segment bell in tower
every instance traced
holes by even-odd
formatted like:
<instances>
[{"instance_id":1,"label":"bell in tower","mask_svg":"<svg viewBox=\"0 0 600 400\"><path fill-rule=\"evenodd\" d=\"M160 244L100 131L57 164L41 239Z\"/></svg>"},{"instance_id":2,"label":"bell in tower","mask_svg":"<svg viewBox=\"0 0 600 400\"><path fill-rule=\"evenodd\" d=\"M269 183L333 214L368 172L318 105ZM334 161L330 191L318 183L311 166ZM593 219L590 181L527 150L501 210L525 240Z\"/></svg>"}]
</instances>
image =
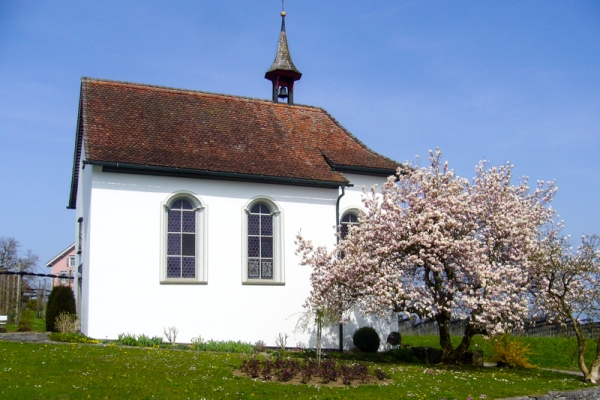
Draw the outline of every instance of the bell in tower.
<instances>
[{"instance_id":1,"label":"bell in tower","mask_svg":"<svg viewBox=\"0 0 600 400\"><path fill-rule=\"evenodd\" d=\"M265 73L265 79L272 81L272 98L275 103L279 102L279 99L286 100L289 105L293 104L294 82L300 79L302 75L296 68L292 61L287 42L285 27L285 20L286 12L281 11L282 21L280 36L276 55L273 63L269 70Z\"/></svg>"}]
</instances>

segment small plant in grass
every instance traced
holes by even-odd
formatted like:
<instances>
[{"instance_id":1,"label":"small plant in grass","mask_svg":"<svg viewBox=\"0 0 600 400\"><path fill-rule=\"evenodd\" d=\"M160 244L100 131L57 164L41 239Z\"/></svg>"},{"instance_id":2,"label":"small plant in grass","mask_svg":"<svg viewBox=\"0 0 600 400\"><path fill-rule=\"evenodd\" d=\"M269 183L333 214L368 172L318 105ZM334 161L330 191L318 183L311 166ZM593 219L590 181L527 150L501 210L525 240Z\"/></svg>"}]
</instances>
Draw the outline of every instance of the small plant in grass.
<instances>
[{"instance_id":1,"label":"small plant in grass","mask_svg":"<svg viewBox=\"0 0 600 400\"><path fill-rule=\"evenodd\" d=\"M307 383L311 380L313 376L317 375L318 371L318 364L316 360L306 360L304 364L301 369L301 382L303 383Z\"/></svg>"},{"instance_id":2,"label":"small plant in grass","mask_svg":"<svg viewBox=\"0 0 600 400\"><path fill-rule=\"evenodd\" d=\"M151 347L157 347L161 345L163 341L161 337L156 336L152 337L147 336L143 334L140 334L137 338L137 344L138 346Z\"/></svg>"},{"instance_id":3,"label":"small plant in grass","mask_svg":"<svg viewBox=\"0 0 600 400\"><path fill-rule=\"evenodd\" d=\"M311 348L306 348L308 349L304 349L303 353L303 357L306 358L316 358L317 354L316 350Z\"/></svg>"},{"instance_id":4,"label":"small plant in grass","mask_svg":"<svg viewBox=\"0 0 600 400\"><path fill-rule=\"evenodd\" d=\"M55 331L62 333L72 333L70 334L76 333L80 331L80 324L79 320L76 315L68 312L63 312L58 315L55 321Z\"/></svg>"},{"instance_id":5,"label":"small plant in grass","mask_svg":"<svg viewBox=\"0 0 600 400\"><path fill-rule=\"evenodd\" d=\"M203 338L199 335L200 336L194 337L191 340L191 347L196 350L202 350L202 346L203 347L205 342Z\"/></svg>"},{"instance_id":6,"label":"small plant in grass","mask_svg":"<svg viewBox=\"0 0 600 400\"><path fill-rule=\"evenodd\" d=\"M324 361L319 364L317 360L310 359L302 361L294 358L285 358L279 357L274 360L266 359L261 361L256 356L242 361L240 368L241 372L253 378L259 377L263 380L271 380L274 376L278 382L287 382L299 375L302 383L310 383L313 378L321 378L321 382L325 384L336 381L341 377L342 382L347 385L351 385L354 381L363 384L368 383L372 378L369 368L366 364L357 363L351 364L343 364L331 359ZM389 376L382 372L384 377L378 379L384 379Z\"/></svg>"},{"instance_id":7,"label":"small plant in grass","mask_svg":"<svg viewBox=\"0 0 600 400\"><path fill-rule=\"evenodd\" d=\"M150 339L149 337L144 334L141 334L137 336L136 341L137 341L137 345L142 346L148 346Z\"/></svg>"},{"instance_id":8,"label":"small plant in grass","mask_svg":"<svg viewBox=\"0 0 600 400\"><path fill-rule=\"evenodd\" d=\"M300 368L298 361L294 359L287 359L279 358L275 361L274 366L276 371L275 375L278 381L285 382L290 380L299 372Z\"/></svg>"},{"instance_id":9,"label":"small plant in grass","mask_svg":"<svg viewBox=\"0 0 600 400\"><path fill-rule=\"evenodd\" d=\"M287 340L289 336L285 333L279 333L275 340L276 344L277 347L281 350L285 350L287 345Z\"/></svg>"},{"instance_id":10,"label":"small plant in grass","mask_svg":"<svg viewBox=\"0 0 600 400\"><path fill-rule=\"evenodd\" d=\"M96 344L100 343L98 340L92 339L80 333L68 333L54 332L49 335L49 339L53 341L72 343Z\"/></svg>"},{"instance_id":11,"label":"small plant in grass","mask_svg":"<svg viewBox=\"0 0 600 400\"><path fill-rule=\"evenodd\" d=\"M353 337L353 341L354 345L364 352L376 352L379 348L380 344L380 340L379 336L375 330L371 327L361 327L354 333Z\"/></svg>"},{"instance_id":12,"label":"small plant in grass","mask_svg":"<svg viewBox=\"0 0 600 400\"><path fill-rule=\"evenodd\" d=\"M383 370L381 368L377 367L374 371L374 375L376 376L378 380L382 380L389 379L391 376Z\"/></svg>"},{"instance_id":13,"label":"small plant in grass","mask_svg":"<svg viewBox=\"0 0 600 400\"><path fill-rule=\"evenodd\" d=\"M343 364L341 365L340 366L340 373L342 377L342 382L347 385L350 385L352 381L353 377L352 365L347 365Z\"/></svg>"},{"instance_id":14,"label":"small plant in grass","mask_svg":"<svg viewBox=\"0 0 600 400\"><path fill-rule=\"evenodd\" d=\"M31 328L32 320L30 311L27 309L25 309L21 311L19 320L19 324L17 330L20 332L28 332L32 330Z\"/></svg>"},{"instance_id":15,"label":"small plant in grass","mask_svg":"<svg viewBox=\"0 0 600 400\"><path fill-rule=\"evenodd\" d=\"M266 344L264 341L260 340L259 340L254 344L254 351L258 353L261 352L265 352L266 350Z\"/></svg>"},{"instance_id":16,"label":"small plant in grass","mask_svg":"<svg viewBox=\"0 0 600 400\"><path fill-rule=\"evenodd\" d=\"M339 373L342 378L342 382L347 385L351 385L353 381L358 381L361 383L366 383L370 380L370 376L368 367L364 365L356 363L351 365L345 364L341 364L339 367Z\"/></svg>"},{"instance_id":17,"label":"small plant in grass","mask_svg":"<svg viewBox=\"0 0 600 400\"><path fill-rule=\"evenodd\" d=\"M138 344L136 337L134 334L126 333L119 333L118 336L117 343L121 345L132 346L137 346Z\"/></svg>"},{"instance_id":18,"label":"small plant in grass","mask_svg":"<svg viewBox=\"0 0 600 400\"><path fill-rule=\"evenodd\" d=\"M259 377L261 372L261 361L255 358L249 358L251 359L246 359L242 361L242 363L240 367L240 371L255 379Z\"/></svg>"},{"instance_id":19,"label":"small plant in grass","mask_svg":"<svg viewBox=\"0 0 600 400\"><path fill-rule=\"evenodd\" d=\"M331 359L321 362L319 370L319 374L323 379L323 383L328 383L332 381L336 381L339 375L339 370L336 365L336 361Z\"/></svg>"},{"instance_id":20,"label":"small plant in grass","mask_svg":"<svg viewBox=\"0 0 600 400\"><path fill-rule=\"evenodd\" d=\"M179 331L176 327L165 327L164 330L164 334L167 339L171 344L175 344L176 342L176 338Z\"/></svg>"},{"instance_id":21,"label":"small plant in grass","mask_svg":"<svg viewBox=\"0 0 600 400\"><path fill-rule=\"evenodd\" d=\"M500 367L510 367L531 368L532 364L529 361L528 356L531 352L529 346L519 339L513 337L508 333L492 338L493 344L493 352L490 361L497 364Z\"/></svg>"},{"instance_id":22,"label":"small plant in grass","mask_svg":"<svg viewBox=\"0 0 600 400\"><path fill-rule=\"evenodd\" d=\"M29 299L31 300L28 300L26 308L31 311L37 311L37 300L33 299Z\"/></svg>"},{"instance_id":23,"label":"small plant in grass","mask_svg":"<svg viewBox=\"0 0 600 400\"><path fill-rule=\"evenodd\" d=\"M273 376L274 363L272 361L268 360L264 360L262 364L262 367L260 371L260 375L263 380L270 380Z\"/></svg>"},{"instance_id":24,"label":"small plant in grass","mask_svg":"<svg viewBox=\"0 0 600 400\"><path fill-rule=\"evenodd\" d=\"M197 351L211 351L218 352L241 353L250 354L254 352L254 346L249 343L238 341L217 341L211 340L205 341L201 336L197 336L199 337L192 338L191 348Z\"/></svg>"}]
</instances>

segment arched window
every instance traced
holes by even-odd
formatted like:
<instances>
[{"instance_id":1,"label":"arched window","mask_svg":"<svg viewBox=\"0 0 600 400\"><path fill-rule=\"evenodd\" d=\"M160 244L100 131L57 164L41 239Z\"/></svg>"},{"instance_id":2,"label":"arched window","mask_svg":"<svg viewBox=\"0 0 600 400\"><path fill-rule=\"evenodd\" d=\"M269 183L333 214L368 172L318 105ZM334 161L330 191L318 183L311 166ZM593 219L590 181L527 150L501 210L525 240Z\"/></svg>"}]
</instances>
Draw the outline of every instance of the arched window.
<instances>
[{"instance_id":1,"label":"arched window","mask_svg":"<svg viewBox=\"0 0 600 400\"><path fill-rule=\"evenodd\" d=\"M275 203L268 199L260 198L252 200L244 209L245 218L244 231L244 241L243 282L248 283L283 283L283 264L281 216L281 212Z\"/></svg>"},{"instance_id":2,"label":"arched window","mask_svg":"<svg viewBox=\"0 0 600 400\"><path fill-rule=\"evenodd\" d=\"M204 232L204 221L205 207L198 199L189 194L178 193L174 195L164 203L164 225L163 229L165 249L162 258L161 282L166 283L197 283L206 281L206 264L205 259L206 251L205 246L206 240Z\"/></svg>"},{"instance_id":3,"label":"arched window","mask_svg":"<svg viewBox=\"0 0 600 400\"><path fill-rule=\"evenodd\" d=\"M248 215L248 279L273 279L273 217L267 204L257 203L251 209Z\"/></svg>"},{"instance_id":4,"label":"arched window","mask_svg":"<svg viewBox=\"0 0 600 400\"><path fill-rule=\"evenodd\" d=\"M196 279L196 214L191 203L185 199L174 200L168 212L168 227L167 250L167 279L174 278L187 278Z\"/></svg>"},{"instance_id":5,"label":"arched window","mask_svg":"<svg viewBox=\"0 0 600 400\"><path fill-rule=\"evenodd\" d=\"M357 215L353 212L348 212L343 215L341 220L340 235L341 239L345 239L349 232L351 227L354 225L358 225L358 219Z\"/></svg>"}]
</instances>

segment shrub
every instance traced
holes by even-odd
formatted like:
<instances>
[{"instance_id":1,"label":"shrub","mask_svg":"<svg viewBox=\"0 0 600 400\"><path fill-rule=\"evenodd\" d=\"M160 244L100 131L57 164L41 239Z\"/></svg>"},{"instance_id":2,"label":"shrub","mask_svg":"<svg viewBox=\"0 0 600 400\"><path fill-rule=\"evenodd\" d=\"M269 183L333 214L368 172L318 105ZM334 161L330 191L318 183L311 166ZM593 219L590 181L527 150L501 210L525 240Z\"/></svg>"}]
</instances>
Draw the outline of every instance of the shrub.
<instances>
[{"instance_id":1,"label":"shrub","mask_svg":"<svg viewBox=\"0 0 600 400\"><path fill-rule=\"evenodd\" d=\"M399 348L397 349L391 349L388 353L395 361L399 361L412 364L420 362L419 358L414 355L413 351L409 348Z\"/></svg>"},{"instance_id":2,"label":"shrub","mask_svg":"<svg viewBox=\"0 0 600 400\"><path fill-rule=\"evenodd\" d=\"M323 362L320 365L319 375L323 378L323 383L328 383L332 381L336 381L339 375L339 368L337 368L336 361L331 359Z\"/></svg>"},{"instance_id":3,"label":"shrub","mask_svg":"<svg viewBox=\"0 0 600 400\"><path fill-rule=\"evenodd\" d=\"M137 346L138 344L137 340L135 336L135 335L128 333L119 333L118 336L117 343L121 345L132 346Z\"/></svg>"},{"instance_id":4,"label":"shrub","mask_svg":"<svg viewBox=\"0 0 600 400\"><path fill-rule=\"evenodd\" d=\"M275 340L276 344L277 347L282 351L286 349L287 344L287 340L289 336L285 333L279 333Z\"/></svg>"},{"instance_id":5,"label":"shrub","mask_svg":"<svg viewBox=\"0 0 600 400\"><path fill-rule=\"evenodd\" d=\"M172 345L176 343L176 338L179 331L176 327L165 327L164 330L164 334L167 339Z\"/></svg>"},{"instance_id":6,"label":"shrub","mask_svg":"<svg viewBox=\"0 0 600 400\"><path fill-rule=\"evenodd\" d=\"M343 364L340 365L340 373L342 377L342 382L347 385L351 385L353 380L357 380L363 383L367 383L371 378L368 367L365 365L356 363L351 365Z\"/></svg>"},{"instance_id":7,"label":"shrub","mask_svg":"<svg viewBox=\"0 0 600 400\"><path fill-rule=\"evenodd\" d=\"M533 365L529 362L528 355L531 353L530 346L523 343L520 339L511 337L510 333L505 333L505 334L492 338L493 344L493 351L490 361L497 364L500 367L512 367L529 368Z\"/></svg>"},{"instance_id":8,"label":"shrub","mask_svg":"<svg viewBox=\"0 0 600 400\"><path fill-rule=\"evenodd\" d=\"M254 352L254 346L249 343L238 341L218 341L210 340L206 341L200 336L192 339L191 347L195 350L200 351L228 352L231 353L243 353L250 354Z\"/></svg>"},{"instance_id":9,"label":"shrub","mask_svg":"<svg viewBox=\"0 0 600 400\"><path fill-rule=\"evenodd\" d=\"M303 353L303 357L306 358L316 358L316 350L311 348L306 348L308 349L304 349Z\"/></svg>"},{"instance_id":10,"label":"shrub","mask_svg":"<svg viewBox=\"0 0 600 400\"><path fill-rule=\"evenodd\" d=\"M29 310L33 311L37 311L37 300L33 299L29 299L31 300L28 300L26 308Z\"/></svg>"},{"instance_id":11,"label":"shrub","mask_svg":"<svg viewBox=\"0 0 600 400\"><path fill-rule=\"evenodd\" d=\"M269 380L272 378L273 374L274 363L272 361L268 360L264 360L262 365L262 369L261 370L260 375L263 380Z\"/></svg>"},{"instance_id":12,"label":"shrub","mask_svg":"<svg viewBox=\"0 0 600 400\"><path fill-rule=\"evenodd\" d=\"M391 376L380 368L378 366L376 369L375 367L374 373L377 378L377 379L382 380L389 379Z\"/></svg>"},{"instance_id":13,"label":"shrub","mask_svg":"<svg viewBox=\"0 0 600 400\"><path fill-rule=\"evenodd\" d=\"M301 377L301 382L307 384L315 377L320 377L323 383L335 382L341 377L344 384L350 385L354 381L358 381L361 383L367 383L373 378L367 365L358 363L350 364L342 364L332 359L322 362L320 367L316 360L308 360L300 361L296 359L282 358L261 360L253 356L250 358L243 360L240 369L241 372L253 378L260 378L266 381L276 377L277 381L286 382L292 379L298 375ZM384 379L390 376L384 372L375 370L376 376L380 379Z\"/></svg>"},{"instance_id":14,"label":"shrub","mask_svg":"<svg viewBox=\"0 0 600 400\"><path fill-rule=\"evenodd\" d=\"M254 344L254 351L257 352L264 352L266 349L266 343L264 342L265 341L259 340Z\"/></svg>"},{"instance_id":15,"label":"shrub","mask_svg":"<svg viewBox=\"0 0 600 400\"><path fill-rule=\"evenodd\" d=\"M240 367L240 371L248 375L252 378L258 378L260 375L261 369L261 365L260 360L259 360L255 358L250 358L252 359L247 359L242 361L242 365Z\"/></svg>"},{"instance_id":16,"label":"shrub","mask_svg":"<svg viewBox=\"0 0 600 400\"><path fill-rule=\"evenodd\" d=\"M362 327L355 332L353 336L353 341L354 345L364 352L376 352L380 345L380 340L379 336L375 330L371 327Z\"/></svg>"},{"instance_id":17,"label":"shrub","mask_svg":"<svg viewBox=\"0 0 600 400\"><path fill-rule=\"evenodd\" d=\"M78 319L76 315L67 312L63 312L56 318L55 329L56 331L62 333L76 333L80 331L80 324Z\"/></svg>"},{"instance_id":18,"label":"shrub","mask_svg":"<svg viewBox=\"0 0 600 400\"><path fill-rule=\"evenodd\" d=\"M276 371L275 375L278 381L286 382L292 379L300 370L300 366L297 360L289 359L278 358L274 363L274 367Z\"/></svg>"},{"instance_id":19,"label":"shrub","mask_svg":"<svg viewBox=\"0 0 600 400\"><path fill-rule=\"evenodd\" d=\"M140 334L137 338L137 344L138 346L151 347L160 346L162 343L162 337L154 336L155 337L150 337L143 334Z\"/></svg>"},{"instance_id":20,"label":"shrub","mask_svg":"<svg viewBox=\"0 0 600 400\"><path fill-rule=\"evenodd\" d=\"M307 383L311 380L313 376L317 375L318 371L318 364L316 360L307 360L304 364L301 369L301 382L303 383Z\"/></svg>"},{"instance_id":21,"label":"shrub","mask_svg":"<svg viewBox=\"0 0 600 400\"><path fill-rule=\"evenodd\" d=\"M81 343L96 344L100 341L93 339L89 338L84 335L80 333L58 333L54 332L49 335L49 339L53 341L63 342L70 343Z\"/></svg>"},{"instance_id":22,"label":"shrub","mask_svg":"<svg viewBox=\"0 0 600 400\"><path fill-rule=\"evenodd\" d=\"M56 332L56 320L59 315L64 312L72 314L76 314L76 308L74 295L72 289L67 286L55 286L52 290L49 296L48 301L46 315L46 330L49 331Z\"/></svg>"},{"instance_id":23,"label":"shrub","mask_svg":"<svg viewBox=\"0 0 600 400\"><path fill-rule=\"evenodd\" d=\"M31 318L28 311L25 310L20 313L19 323L17 327L17 331L20 332L29 332L32 330L31 325Z\"/></svg>"},{"instance_id":24,"label":"shrub","mask_svg":"<svg viewBox=\"0 0 600 400\"><path fill-rule=\"evenodd\" d=\"M19 320L19 324L17 330L20 332L28 332L32 330L31 327L32 320L31 316L31 312L27 309L25 309L21 311Z\"/></svg>"}]
</instances>

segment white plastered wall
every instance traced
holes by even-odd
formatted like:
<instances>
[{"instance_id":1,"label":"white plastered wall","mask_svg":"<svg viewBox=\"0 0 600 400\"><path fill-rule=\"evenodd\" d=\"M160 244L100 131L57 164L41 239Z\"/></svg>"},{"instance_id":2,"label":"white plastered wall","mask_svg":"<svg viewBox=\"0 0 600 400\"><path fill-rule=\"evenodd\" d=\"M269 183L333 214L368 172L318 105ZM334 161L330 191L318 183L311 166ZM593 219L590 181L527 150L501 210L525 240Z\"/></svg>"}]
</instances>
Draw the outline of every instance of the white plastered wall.
<instances>
[{"instance_id":1,"label":"white plastered wall","mask_svg":"<svg viewBox=\"0 0 600 400\"><path fill-rule=\"evenodd\" d=\"M335 241L334 231L336 202L339 194L338 190L213 180L103 173L100 167L87 165L82 171L80 183L81 196L78 200L78 217L84 215L86 244L83 255L84 267L82 310L82 331L91 337L115 339L120 332L161 336L165 327L174 326L179 330L178 342L188 342L195 336L218 340L240 340L253 343L261 339L273 347L278 332L289 334L288 346L303 345L313 347L315 343L314 332L300 333L294 332L304 301L310 292L309 267L299 266L299 257L295 255L295 237L299 231L316 244L332 246ZM196 194L206 205L208 251L207 284L160 284L161 204L171 193L186 191ZM283 213L283 240L285 285L242 285L242 209L249 199L264 195L277 202ZM362 186L383 183L382 178L351 175L354 188L347 188L339 210L361 207ZM356 328L366 324L376 326L384 342L391 325L381 321L367 322L357 313L344 333L345 348L352 347L351 335ZM325 332L325 347L338 347L338 327Z\"/></svg>"}]
</instances>

